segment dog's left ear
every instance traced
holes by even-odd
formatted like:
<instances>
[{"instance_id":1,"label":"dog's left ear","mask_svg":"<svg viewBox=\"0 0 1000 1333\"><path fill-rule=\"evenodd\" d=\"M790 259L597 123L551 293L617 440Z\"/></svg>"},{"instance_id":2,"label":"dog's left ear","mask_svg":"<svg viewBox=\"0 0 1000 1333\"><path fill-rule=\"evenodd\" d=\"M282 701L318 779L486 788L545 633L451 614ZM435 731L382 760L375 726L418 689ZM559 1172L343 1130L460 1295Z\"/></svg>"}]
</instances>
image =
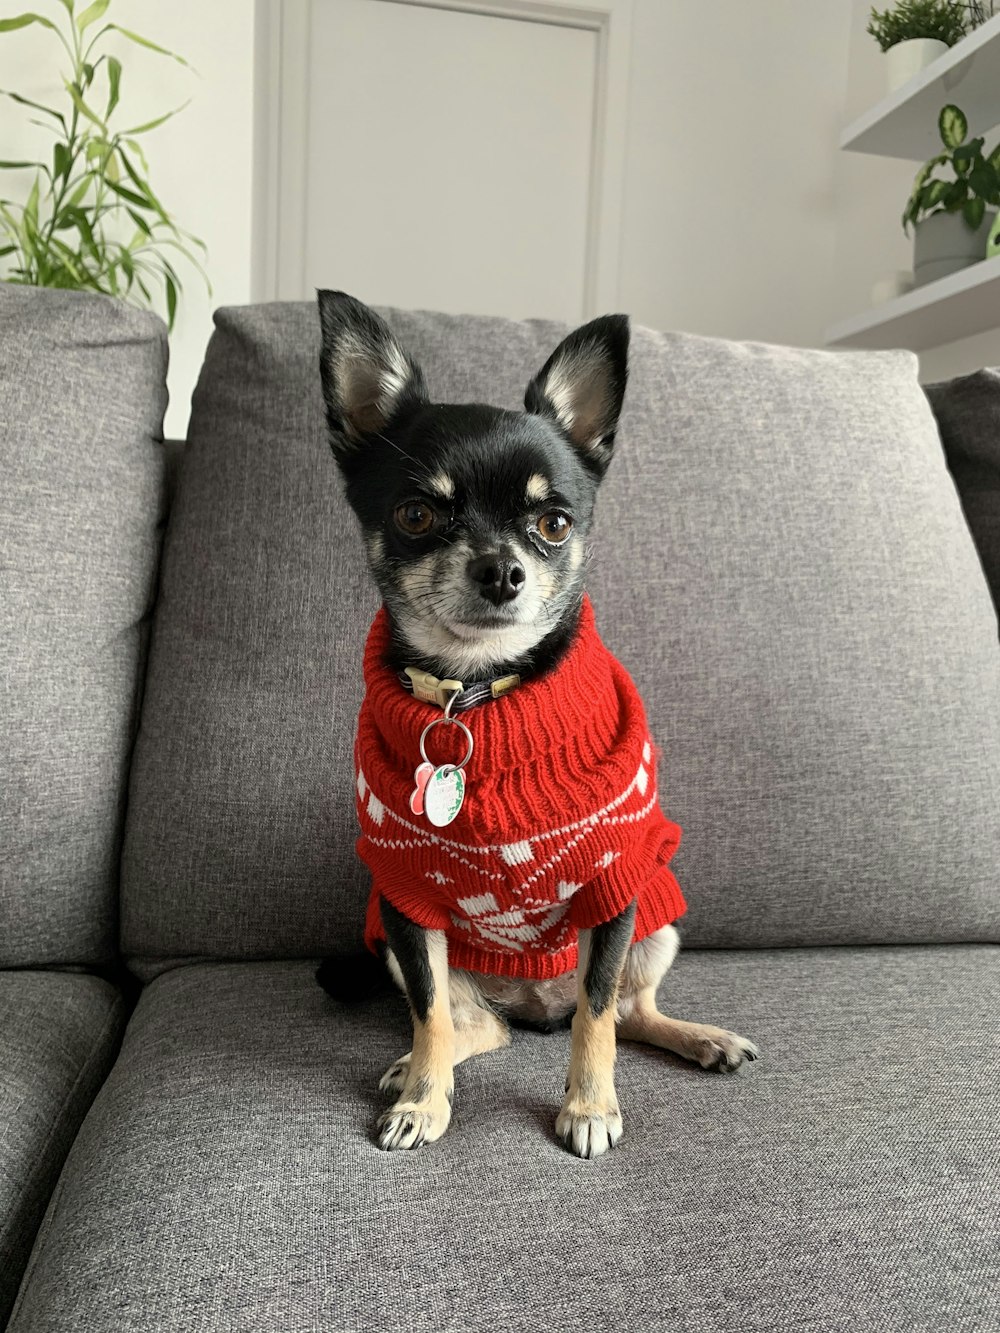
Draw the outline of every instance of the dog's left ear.
<instances>
[{"instance_id":1,"label":"dog's left ear","mask_svg":"<svg viewBox=\"0 0 1000 1333\"><path fill-rule=\"evenodd\" d=\"M628 367L629 321L626 315L610 315L598 318L577 329L562 342L527 388L524 401L527 412L552 418L577 449L588 467L602 477L612 457L614 439L626 386Z\"/></svg>"},{"instance_id":2,"label":"dog's left ear","mask_svg":"<svg viewBox=\"0 0 1000 1333\"><path fill-rule=\"evenodd\" d=\"M369 436L380 434L396 419L427 398L424 377L419 367L405 352L385 322L373 310L344 292L321 290L317 292L322 338L320 369L332 450L340 462Z\"/></svg>"}]
</instances>

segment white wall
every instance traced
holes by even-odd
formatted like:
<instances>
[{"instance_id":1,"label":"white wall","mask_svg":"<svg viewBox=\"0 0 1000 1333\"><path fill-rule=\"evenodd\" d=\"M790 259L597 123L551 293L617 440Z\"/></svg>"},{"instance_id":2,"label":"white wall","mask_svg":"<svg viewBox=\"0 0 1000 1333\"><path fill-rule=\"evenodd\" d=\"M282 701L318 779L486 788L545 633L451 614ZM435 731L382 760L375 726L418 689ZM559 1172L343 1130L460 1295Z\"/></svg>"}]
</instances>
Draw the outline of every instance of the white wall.
<instances>
[{"instance_id":1,"label":"white wall","mask_svg":"<svg viewBox=\"0 0 1000 1333\"><path fill-rule=\"evenodd\" d=\"M898 223L915 167L907 163L838 152L836 139L843 124L882 96L883 58L865 31L869 0L732 0L717 6L702 0L635 0L619 305L647 325L741 338L819 345L833 320L868 307L873 280L894 269L910 267L911 249ZM185 434L191 394L207 342L214 307L251 300L255 61L253 0L175 0L169 7L114 0L109 16L184 54L200 73L197 78L173 63L124 43L123 109L133 124L191 96L187 110L145 140L153 185L180 222L208 242L211 299L194 274L188 278L172 345L167 435ZM0 37L0 84L48 100L59 93L49 34L31 29ZM921 359L926 379L1000 363L1000 332L929 352ZM37 134L11 104L0 105L0 156L20 157ZM46 13L60 13L56 0L37 0Z\"/></svg>"},{"instance_id":2,"label":"white wall","mask_svg":"<svg viewBox=\"0 0 1000 1333\"><path fill-rule=\"evenodd\" d=\"M834 269L836 202L834 195L835 143L842 119L851 0L734 0L718 5L703 0L636 0L621 273L621 305L647 326L802 345L820 343L836 299Z\"/></svg>"},{"instance_id":3,"label":"white wall","mask_svg":"<svg viewBox=\"0 0 1000 1333\"><path fill-rule=\"evenodd\" d=\"M182 437L186 432L191 395L211 329L211 313L218 305L244 303L250 299L250 240L253 109L253 5L250 0L172 0L172 4L154 6L135 0L114 0L107 17L183 55L197 71L196 76L175 63L120 39L111 49L123 62L121 125L139 124L191 97L191 105L176 118L143 138L152 187L181 225L205 240L209 252L206 266L214 291L210 298L197 274L181 268L184 290L171 343L170 402L165 429L167 436ZM58 76L66 58L53 35L36 27L0 36L0 85L55 106L62 95ZM44 138L28 124L20 108L4 99L0 112L0 157L19 158ZM58 20L64 11L51 0L38 0L37 10Z\"/></svg>"}]
</instances>

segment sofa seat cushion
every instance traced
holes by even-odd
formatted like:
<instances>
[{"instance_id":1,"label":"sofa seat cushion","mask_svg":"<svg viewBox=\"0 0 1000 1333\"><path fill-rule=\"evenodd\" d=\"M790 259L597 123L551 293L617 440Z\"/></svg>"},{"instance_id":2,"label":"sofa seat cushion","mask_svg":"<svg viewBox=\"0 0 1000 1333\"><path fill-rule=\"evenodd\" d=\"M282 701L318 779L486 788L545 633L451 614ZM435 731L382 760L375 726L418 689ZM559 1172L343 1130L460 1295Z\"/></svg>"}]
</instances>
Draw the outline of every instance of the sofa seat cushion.
<instances>
[{"instance_id":1,"label":"sofa seat cushion","mask_svg":"<svg viewBox=\"0 0 1000 1333\"><path fill-rule=\"evenodd\" d=\"M704 1333L942 1329L978 1333L1000 1320L998 1164L995 1017L1000 1007L1000 949L975 946L688 953L665 985L672 1013L730 1024L761 1043L762 1060L733 1076L711 1075L646 1047L622 1047L617 1080L627 1131L619 1150L593 1163L574 1159L553 1138L567 1055L567 1034L516 1033L511 1047L475 1059L457 1069L454 1124L441 1142L413 1153L386 1154L370 1142L379 1075L408 1045L402 1002L395 996L345 1011L318 991L307 963L196 964L163 974L146 989L126 1034L123 1050L73 1149L13 1320L10 1333L112 1333L131 1328L186 1333L346 1330L602 1330L667 1328Z\"/></svg>"},{"instance_id":2,"label":"sofa seat cushion","mask_svg":"<svg viewBox=\"0 0 1000 1333\"><path fill-rule=\"evenodd\" d=\"M0 973L0 1328L13 1304L35 1234L68 1151L94 1095L111 1066L124 1025L124 1006L116 990L103 980L87 975L26 971Z\"/></svg>"}]
</instances>

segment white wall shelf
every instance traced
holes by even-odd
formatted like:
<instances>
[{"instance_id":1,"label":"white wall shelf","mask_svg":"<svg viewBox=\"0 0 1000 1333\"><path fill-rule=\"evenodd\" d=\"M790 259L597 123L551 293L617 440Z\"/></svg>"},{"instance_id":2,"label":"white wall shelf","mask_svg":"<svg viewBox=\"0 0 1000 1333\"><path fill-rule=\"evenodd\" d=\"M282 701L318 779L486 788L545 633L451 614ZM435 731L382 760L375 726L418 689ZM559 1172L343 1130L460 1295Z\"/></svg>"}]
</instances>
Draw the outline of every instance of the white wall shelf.
<instances>
[{"instance_id":1,"label":"white wall shelf","mask_svg":"<svg viewBox=\"0 0 1000 1333\"><path fill-rule=\"evenodd\" d=\"M1000 322L1000 256L996 256L898 297L859 315L840 321L827 331L826 340L828 346L880 349L904 347L917 351L941 345L995 328Z\"/></svg>"},{"instance_id":2,"label":"white wall shelf","mask_svg":"<svg viewBox=\"0 0 1000 1333\"><path fill-rule=\"evenodd\" d=\"M846 150L923 162L941 149L936 122L941 108L950 102L958 105L966 115L973 134L985 133L1000 124L1000 13L973 32L936 61L849 125L840 136L840 147Z\"/></svg>"}]
</instances>

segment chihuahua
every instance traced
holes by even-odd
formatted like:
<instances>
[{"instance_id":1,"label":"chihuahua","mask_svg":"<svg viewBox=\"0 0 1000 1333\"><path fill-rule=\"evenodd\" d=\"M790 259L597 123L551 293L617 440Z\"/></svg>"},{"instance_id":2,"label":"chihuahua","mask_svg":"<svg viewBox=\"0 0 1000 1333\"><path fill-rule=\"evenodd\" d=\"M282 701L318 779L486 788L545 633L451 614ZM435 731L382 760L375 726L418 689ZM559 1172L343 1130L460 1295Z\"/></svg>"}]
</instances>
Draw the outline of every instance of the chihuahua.
<instances>
[{"instance_id":1,"label":"chihuahua","mask_svg":"<svg viewBox=\"0 0 1000 1333\"><path fill-rule=\"evenodd\" d=\"M525 411L431 402L421 370L377 313L342 292L320 291L321 377L331 444L383 603L368 638L364 664L366 687L355 752L360 854L373 873L365 936L410 1002L413 1047L387 1070L379 1086L396 1100L377 1122L376 1140L383 1149L410 1149L439 1139L451 1122L454 1065L510 1042L510 1023L571 1030L566 1097L554 1123L559 1138L576 1155L593 1159L617 1145L623 1131L614 1078L616 1038L652 1044L713 1070L730 1071L757 1057L757 1046L729 1030L669 1018L657 1010L656 989L677 954L684 900L668 864L681 835L657 804L655 752L636 687L598 637L584 588L586 543L599 487L611 460L627 379L629 324L625 315L598 318L566 336L525 389ZM332 994L345 988L327 961L317 977Z\"/></svg>"}]
</instances>

